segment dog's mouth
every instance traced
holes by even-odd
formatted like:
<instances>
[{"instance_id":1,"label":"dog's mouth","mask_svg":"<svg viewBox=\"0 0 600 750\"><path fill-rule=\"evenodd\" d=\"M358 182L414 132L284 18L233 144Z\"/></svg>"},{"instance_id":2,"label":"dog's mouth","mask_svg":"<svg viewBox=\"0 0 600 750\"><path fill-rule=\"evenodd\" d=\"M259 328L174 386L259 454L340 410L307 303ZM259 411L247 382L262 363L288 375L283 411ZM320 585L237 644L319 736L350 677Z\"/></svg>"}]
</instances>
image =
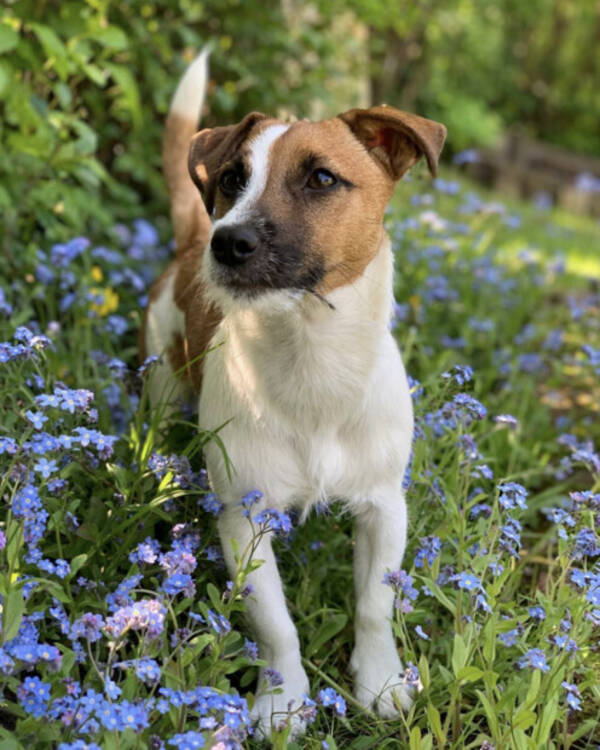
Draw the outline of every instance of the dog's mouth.
<instances>
[{"instance_id":1,"label":"dog's mouth","mask_svg":"<svg viewBox=\"0 0 600 750\"><path fill-rule=\"evenodd\" d=\"M258 257L238 267L225 266L212 259L210 271L211 281L237 300L253 300L265 294L276 291L287 292L294 295L301 293L317 294L317 288L324 275L323 264L316 263L306 268L282 259L277 253L265 247Z\"/></svg>"}]
</instances>

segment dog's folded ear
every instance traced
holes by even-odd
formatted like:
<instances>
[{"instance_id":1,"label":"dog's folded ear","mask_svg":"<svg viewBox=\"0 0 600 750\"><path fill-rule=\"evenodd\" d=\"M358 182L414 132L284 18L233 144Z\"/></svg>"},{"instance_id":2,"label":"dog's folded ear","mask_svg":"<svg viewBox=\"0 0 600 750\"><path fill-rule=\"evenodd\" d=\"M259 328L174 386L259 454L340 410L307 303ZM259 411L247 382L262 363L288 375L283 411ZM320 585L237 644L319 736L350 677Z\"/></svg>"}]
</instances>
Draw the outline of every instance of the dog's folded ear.
<instances>
[{"instance_id":1,"label":"dog's folded ear","mask_svg":"<svg viewBox=\"0 0 600 750\"><path fill-rule=\"evenodd\" d=\"M263 114L256 111L247 115L239 123L235 125L203 129L192 138L188 156L188 167L191 178L199 189L209 214L213 211L214 199L214 185L211 179L222 165L233 156L258 122L268 118Z\"/></svg>"},{"instance_id":2,"label":"dog's folded ear","mask_svg":"<svg viewBox=\"0 0 600 750\"><path fill-rule=\"evenodd\" d=\"M437 172L437 165L447 132L445 126L437 122L387 106L378 106L367 109L353 109L337 116L348 125L356 137L388 173L396 181L424 155L430 171L434 177Z\"/></svg>"}]
</instances>

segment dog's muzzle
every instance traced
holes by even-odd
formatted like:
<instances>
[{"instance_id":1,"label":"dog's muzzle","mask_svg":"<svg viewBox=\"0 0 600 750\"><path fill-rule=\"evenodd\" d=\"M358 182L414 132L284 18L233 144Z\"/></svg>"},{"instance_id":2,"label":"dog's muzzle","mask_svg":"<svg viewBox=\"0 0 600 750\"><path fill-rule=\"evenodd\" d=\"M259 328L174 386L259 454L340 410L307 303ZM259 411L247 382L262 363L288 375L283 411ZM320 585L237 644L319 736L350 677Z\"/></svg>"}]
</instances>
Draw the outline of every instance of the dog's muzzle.
<instances>
[{"instance_id":1,"label":"dog's muzzle","mask_svg":"<svg viewBox=\"0 0 600 750\"><path fill-rule=\"evenodd\" d=\"M213 235L211 243L211 251L216 261L224 266L235 267L245 264L256 251L260 242L258 234L250 227L246 226L220 227Z\"/></svg>"}]
</instances>

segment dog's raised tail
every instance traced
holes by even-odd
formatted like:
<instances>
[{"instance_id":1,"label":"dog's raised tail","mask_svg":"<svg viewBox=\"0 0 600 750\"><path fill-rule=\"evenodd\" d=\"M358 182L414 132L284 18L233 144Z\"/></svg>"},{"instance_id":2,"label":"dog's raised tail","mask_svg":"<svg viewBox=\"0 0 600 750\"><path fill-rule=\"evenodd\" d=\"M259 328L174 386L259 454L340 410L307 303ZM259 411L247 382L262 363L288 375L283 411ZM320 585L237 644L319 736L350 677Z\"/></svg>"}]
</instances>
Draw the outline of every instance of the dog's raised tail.
<instances>
[{"instance_id":1,"label":"dog's raised tail","mask_svg":"<svg viewBox=\"0 0 600 750\"><path fill-rule=\"evenodd\" d=\"M170 196L171 213L177 250L178 253L193 244L207 242L210 230L210 221L199 193L188 173L188 152L191 138L197 131L202 107L205 99L208 77L208 64L209 50L206 46L189 66L180 81L172 99L165 127L162 158L164 172Z\"/></svg>"}]
</instances>

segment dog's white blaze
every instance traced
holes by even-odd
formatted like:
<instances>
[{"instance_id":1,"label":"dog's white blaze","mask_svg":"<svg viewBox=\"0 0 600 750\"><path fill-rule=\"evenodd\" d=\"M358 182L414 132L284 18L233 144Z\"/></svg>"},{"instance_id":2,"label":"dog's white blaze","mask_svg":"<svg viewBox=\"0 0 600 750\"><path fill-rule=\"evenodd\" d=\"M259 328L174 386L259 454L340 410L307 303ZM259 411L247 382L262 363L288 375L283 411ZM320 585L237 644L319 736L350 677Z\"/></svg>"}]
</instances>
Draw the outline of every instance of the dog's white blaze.
<instances>
[{"instance_id":1,"label":"dog's white blaze","mask_svg":"<svg viewBox=\"0 0 600 750\"><path fill-rule=\"evenodd\" d=\"M288 130L289 125L273 125L268 127L257 136L250 144L250 178L241 196L230 210L213 224L213 232L223 226L231 226L241 223L249 218L253 207L261 196L265 188L270 167L269 152L275 140Z\"/></svg>"}]
</instances>

